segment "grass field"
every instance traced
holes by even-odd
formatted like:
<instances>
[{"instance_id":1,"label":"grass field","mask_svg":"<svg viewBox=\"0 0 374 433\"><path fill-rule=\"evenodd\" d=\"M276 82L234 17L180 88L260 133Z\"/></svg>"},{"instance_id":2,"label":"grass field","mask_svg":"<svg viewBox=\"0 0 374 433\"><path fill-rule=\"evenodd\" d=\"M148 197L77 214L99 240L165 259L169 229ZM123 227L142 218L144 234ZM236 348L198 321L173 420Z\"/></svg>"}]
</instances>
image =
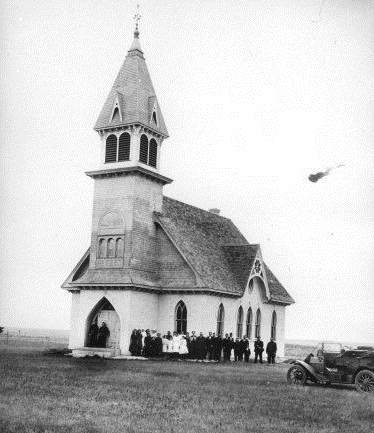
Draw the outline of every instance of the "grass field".
<instances>
[{"instance_id":1,"label":"grass field","mask_svg":"<svg viewBox=\"0 0 374 433\"><path fill-rule=\"evenodd\" d=\"M288 365L280 364L273 366L238 363L217 364L164 361L120 361L91 358L77 359L61 355L47 355L35 345L31 346L21 342L10 346L0 345L0 432L54 433L139 432L245 432L344 433L374 432L374 395L361 395L350 387L325 387L317 386L297 387L288 385L285 378Z\"/></svg>"}]
</instances>

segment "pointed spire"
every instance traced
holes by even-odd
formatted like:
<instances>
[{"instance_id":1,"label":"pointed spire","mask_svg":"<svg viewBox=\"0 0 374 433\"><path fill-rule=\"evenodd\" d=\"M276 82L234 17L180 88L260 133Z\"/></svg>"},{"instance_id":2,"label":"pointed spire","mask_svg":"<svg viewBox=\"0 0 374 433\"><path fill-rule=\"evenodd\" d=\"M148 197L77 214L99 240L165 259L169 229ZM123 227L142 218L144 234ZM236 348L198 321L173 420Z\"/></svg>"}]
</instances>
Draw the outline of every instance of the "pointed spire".
<instances>
[{"instance_id":1,"label":"pointed spire","mask_svg":"<svg viewBox=\"0 0 374 433\"><path fill-rule=\"evenodd\" d=\"M106 100L95 125L94 129L98 131L117 126L126 126L134 124L140 124L151 129L164 137L168 137L168 133L148 70L139 40L139 30L138 25L140 17L139 12L134 16L135 24L134 39L110 92Z\"/></svg>"},{"instance_id":2,"label":"pointed spire","mask_svg":"<svg viewBox=\"0 0 374 433\"><path fill-rule=\"evenodd\" d=\"M138 26L141 16L139 13L139 5L137 5L137 11L135 15L134 16L135 24L134 39L131 46L129 50L129 52L136 50L140 51L143 55L143 52L140 45L139 38L139 31Z\"/></svg>"}]
</instances>

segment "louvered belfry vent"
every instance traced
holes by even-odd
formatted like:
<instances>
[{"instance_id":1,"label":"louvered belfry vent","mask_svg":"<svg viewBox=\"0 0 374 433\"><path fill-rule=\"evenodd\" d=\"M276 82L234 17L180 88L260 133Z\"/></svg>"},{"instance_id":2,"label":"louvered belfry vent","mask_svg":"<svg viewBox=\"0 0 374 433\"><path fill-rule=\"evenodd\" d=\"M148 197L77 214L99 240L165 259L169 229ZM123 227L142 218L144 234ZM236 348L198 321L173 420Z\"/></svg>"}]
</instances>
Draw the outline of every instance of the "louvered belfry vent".
<instances>
[{"instance_id":1,"label":"louvered belfry vent","mask_svg":"<svg viewBox=\"0 0 374 433\"><path fill-rule=\"evenodd\" d=\"M108 163L112 162L116 162L117 158L117 137L112 134L107 137L106 141L106 145L105 162Z\"/></svg>"},{"instance_id":2,"label":"louvered belfry vent","mask_svg":"<svg viewBox=\"0 0 374 433\"><path fill-rule=\"evenodd\" d=\"M141 137L140 144L140 148L139 161L143 163L148 164L148 140L147 136L143 134Z\"/></svg>"},{"instance_id":3,"label":"louvered belfry vent","mask_svg":"<svg viewBox=\"0 0 374 433\"><path fill-rule=\"evenodd\" d=\"M157 143L155 139L151 139L150 141L149 152L149 165L150 165L156 168L157 164Z\"/></svg>"},{"instance_id":4,"label":"louvered belfry vent","mask_svg":"<svg viewBox=\"0 0 374 433\"><path fill-rule=\"evenodd\" d=\"M119 161L126 161L130 159L130 134L126 133L123 133L119 138L118 160Z\"/></svg>"}]
</instances>

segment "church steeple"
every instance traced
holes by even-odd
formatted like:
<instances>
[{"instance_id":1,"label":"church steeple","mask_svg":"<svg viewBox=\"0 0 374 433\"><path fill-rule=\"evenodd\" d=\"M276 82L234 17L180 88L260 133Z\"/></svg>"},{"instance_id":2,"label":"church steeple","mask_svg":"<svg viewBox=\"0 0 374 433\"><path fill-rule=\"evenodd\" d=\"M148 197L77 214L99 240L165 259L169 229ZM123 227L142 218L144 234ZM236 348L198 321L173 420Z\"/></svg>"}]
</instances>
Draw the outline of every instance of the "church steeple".
<instances>
[{"instance_id":1,"label":"church steeple","mask_svg":"<svg viewBox=\"0 0 374 433\"><path fill-rule=\"evenodd\" d=\"M140 44L139 37L138 23L137 22L133 41L101 111L94 128L100 134L102 141L101 163L108 169L107 163L115 164L113 168L125 166L145 165L153 169L159 170L159 156L161 145L164 139L168 137L168 133Z\"/></svg>"},{"instance_id":2,"label":"church steeple","mask_svg":"<svg viewBox=\"0 0 374 433\"><path fill-rule=\"evenodd\" d=\"M157 123L153 120L154 103L158 101L156 95L145 60L139 39L139 31L135 29L133 41L127 55L110 91L95 125L94 129L98 131L103 131L115 126L126 125L131 125L137 123L150 128L164 138L168 137L168 133L158 102L156 106ZM118 101L118 117L113 116L113 108Z\"/></svg>"}]
</instances>

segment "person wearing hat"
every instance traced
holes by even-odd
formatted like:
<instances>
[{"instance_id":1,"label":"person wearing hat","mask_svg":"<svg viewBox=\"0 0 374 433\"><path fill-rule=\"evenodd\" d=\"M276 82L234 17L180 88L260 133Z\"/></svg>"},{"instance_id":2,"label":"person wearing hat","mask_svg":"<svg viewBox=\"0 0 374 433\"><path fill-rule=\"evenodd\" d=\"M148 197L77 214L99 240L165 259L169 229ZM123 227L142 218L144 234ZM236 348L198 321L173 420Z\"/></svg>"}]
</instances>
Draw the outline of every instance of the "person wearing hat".
<instances>
[{"instance_id":1,"label":"person wearing hat","mask_svg":"<svg viewBox=\"0 0 374 433\"><path fill-rule=\"evenodd\" d=\"M267 359L268 364L274 364L275 362L275 358L277 349L277 345L273 337L269 342L268 342L266 347Z\"/></svg>"}]
</instances>

